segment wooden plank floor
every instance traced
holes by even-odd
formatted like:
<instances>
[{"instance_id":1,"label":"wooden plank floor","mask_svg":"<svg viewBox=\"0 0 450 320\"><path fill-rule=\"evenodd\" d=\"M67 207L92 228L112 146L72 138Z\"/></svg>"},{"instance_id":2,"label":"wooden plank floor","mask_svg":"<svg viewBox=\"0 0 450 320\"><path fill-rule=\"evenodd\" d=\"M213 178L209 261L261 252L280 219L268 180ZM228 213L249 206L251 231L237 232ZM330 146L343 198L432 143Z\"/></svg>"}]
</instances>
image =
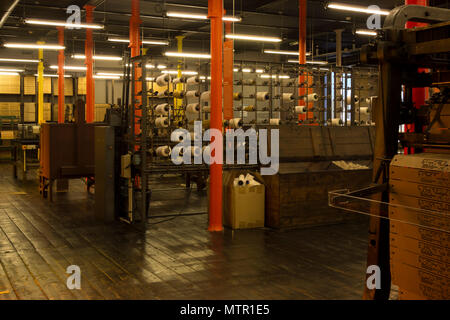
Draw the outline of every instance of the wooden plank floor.
<instances>
[{"instance_id":1,"label":"wooden plank floor","mask_svg":"<svg viewBox=\"0 0 450 320\"><path fill-rule=\"evenodd\" d=\"M208 216L202 215L151 219L146 231L121 223L103 224L89 218L93 208L93 196L85 193L81 180L71 181L71 193L57 195L53 204L40 200L36 182L20 183L11 179L11 168L3 163L0 167L0 300L17 299L360 299L363 291L366 252L367 219L362 219L344 224L299 230L277 231L267 229L240 231L212 234L206 231ZM163 190L153 194L152 214L169 214L175 212L202 212L206 203L205 194L194 189L189 192L183 191L168 192ZM77 264L81 269L81 290L69 290L66 286L66 267Z\"/></svg>"}]
</instances>

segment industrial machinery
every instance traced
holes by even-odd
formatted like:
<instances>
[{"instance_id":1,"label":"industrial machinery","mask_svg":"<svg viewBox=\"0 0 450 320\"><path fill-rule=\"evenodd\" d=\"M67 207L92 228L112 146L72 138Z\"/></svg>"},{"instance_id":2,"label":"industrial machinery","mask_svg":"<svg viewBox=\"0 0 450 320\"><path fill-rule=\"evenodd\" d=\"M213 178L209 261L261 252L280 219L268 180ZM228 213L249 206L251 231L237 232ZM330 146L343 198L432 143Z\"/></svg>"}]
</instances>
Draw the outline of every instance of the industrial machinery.
<instances>
[{"instance_id":1,"label":"industrial machinery","mask_svg":"<svg viewBox=\"0 0 450 320\"><path fill-rule=\"evenodd\" d=\"M370 215L369 245L367 265L379 267L381 274L381 286L367 287L364 294L365 299L388 299L391 293L391 284L398 288L398 299L448 299L450 295L449 267L450 221L450 180L449 176L450 160L450 100L450 10L430 7L414 6L401 6L391 11L377 39L363 49L361 58L364 63L379 63L380 74L378 98L374 105L374 119L377 124L373 176L373 186L353 192L343 191L330 192L329 197L331 206L349 211ZM429 25L412 29L404 29L407 21L425 22ZM428 88L422 92L429 94L424 103L417 100L417 88ZM399 128L406 125L415 130L400 133ZM399 140L404 151L399 148Z\"/></svg>"}]
</instances>

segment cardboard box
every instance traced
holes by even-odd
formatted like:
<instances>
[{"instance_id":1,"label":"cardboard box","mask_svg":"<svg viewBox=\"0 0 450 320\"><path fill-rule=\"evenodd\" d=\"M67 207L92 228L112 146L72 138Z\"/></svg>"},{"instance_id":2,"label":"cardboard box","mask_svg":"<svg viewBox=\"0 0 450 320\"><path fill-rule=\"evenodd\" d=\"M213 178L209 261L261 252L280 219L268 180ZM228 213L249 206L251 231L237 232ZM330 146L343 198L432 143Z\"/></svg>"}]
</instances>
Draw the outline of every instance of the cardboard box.
<instances>
[{"instance_id":1,"label":"cardboard box","mask_svg":"<svg viewBox=\"0 0 450 320\"><path fill-rule=\"evenodd\" d=\"M236 171L225 172L223 181L224 185L224 225L232 228L233 229L244 229L264 227L265 205L265 187L263 183L263 180L257 173ZM246 175L248 173L252 174L260 184L255 186L234 186L234 179L238 177L242 174Z\"/></svg>"},{"instance_id":2,"label":"cardboard box","mask_svg":"<svg viewBox=\"0 0 450 320\"><path fill-rule=\"evenodd\" d=\"M15 134L14 131L1 131L0 134L0 138L3 140L11 140L15 138Z\"/></svg>"},{"instance_id":3,"label":"cardboard box","mask_svg":"<svg viewBox=\"0 0 450 320\"><path fill-rule=\"evenodd\" d=\"M431 258L435 260L440 261L444 263L450 264L450 255L449 248L443 247L442 246L427 242L394 234L391 233L390 238L390 246L393 251L396 248L406 250L411 252L422 256Z\"/></svg>"},{"instance_id":4,"label":"cardboard box","mask_svg":"<svg viewBox=\"0 0 450 320\"><path fill-rule=\"evenodd\" d=\"M450 215L445 212L436 212L430 213L426 211L422 211L410 209L402 207L398 207L390 206L389 215L391 220L397 222L403 222L415 225L419 225L443 231L450 232Z\"/></svg>"},{"instance_id":5,"label":"cardboard box","mask_svg":"<svg viewBox=\"0 0 450 320\"><path fill-rule=\"evenodd\" d=\"M427 271L404 264L399 269L394 267L391 273L393 283L401 288L420 296L423 296L429 299L450 299L450 279L440 275L433 274Z\"/></svg>"},{"instance_id":6,"label":"cardboard box","mask_svg":"<svg viewBox=\"0 0 450 320\"><path fill-rule=\"evenodd\" d=\"M426 297L419 294L413 293L408 291L401 288L399 288L399 293L398 300L428 300L430 299Z\"/></svg>"},{"instance_id":7,"label":"cardboard box","mask_svg":"<svg viewBox=\"0 0 450 320\"><path fill-rule=\"evenodd\" d=\"M438 201L443 202L450 203L450 186L439 186L423 184L415 183L406 181L394 180L390 180L389 184L391 192L398 195L401 194L410 196ZM403 205L408 205L408 203L403 203Z\"/></svg>"},{"instance_id":8,"label":"cardboard box","mask_svg":"<svg viewBox=\"0 0 450 320\"><path fill-rule=\"evenodd\" d=\"M443 247L450 248L450 232L440 231L426 227L421 226L417 226L406 223L394 221L390 221L390 228L391 234L395 234L410 238L416 239L422 241L426 241Z\"/></svg>"},{"instance_id":9,"label":"cardboard box","mask_svg":"<svg viewBox=\"0 0 450 320\"><path fill-rule=\"evenodd\" d=\"M441 275L450 279L450 263L446 263L429 257L414 253L410 251L401 248L391 247L390 255L391 259L391 272L395 272L397 270L401 271L404 264L420 269L424 270L437 275ZM450 253L450 250L447 251Z\"/></svg>"}]
</instances>

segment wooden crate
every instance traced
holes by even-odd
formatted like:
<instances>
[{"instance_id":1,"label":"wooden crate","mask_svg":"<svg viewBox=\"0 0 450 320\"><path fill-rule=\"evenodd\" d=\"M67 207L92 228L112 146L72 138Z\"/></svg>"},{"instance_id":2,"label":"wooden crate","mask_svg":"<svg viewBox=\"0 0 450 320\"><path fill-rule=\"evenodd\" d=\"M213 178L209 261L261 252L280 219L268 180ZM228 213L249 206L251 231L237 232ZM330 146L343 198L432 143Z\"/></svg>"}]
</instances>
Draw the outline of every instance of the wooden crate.
<instances>
[{"instance_id":1,"label":"wooden crate","mask_svg":"<svg viewBox=\"0 0 450 320\"><path fill-rule=\"evenodd\" d=\"M24 78L24 95L35 95L36 93L36 77L32 76L27 76L25 77Z\"/></svg>"},{"instance_id":2,"label":"wooden crate","mask_svg":"<svg viewBox=\"0 0 450 320\"><path fill-rule=\"evenodd\" d=\"M65 78L64 85L64 90L65 96L73 96L73 82L72 78ZM54 95L57 96L60 94L58 92L59 88L58 78L53 78L54 91Z\"/></svg>"},{"instance_id":3,"label":"wooden crate","mask_svg":"<svg viewBox=\"0 0 450 320\"><path fill-rule=\"evenodd\" d=\"M0 104L0 116L11 116L20 117L20 103L16 102L3 102L1 103Z\"/></svg>"},{"instance_id":4,"label":"wooden crate","mask_svg":"<svg viewBox=\"0 0 450 320\"><path fill-rule=\"evenodd\" d=\"M274 228L292 228L330 224L344 221L356 216L328 207L328 192L343 189L357 189L365 187L371 183L372 169L360 170L343 170L333 166L331 162L323 162L284 163L280 165L279 173L272 176L264 176L266 187L266 226Z\"/></svg>"}]
</instances>

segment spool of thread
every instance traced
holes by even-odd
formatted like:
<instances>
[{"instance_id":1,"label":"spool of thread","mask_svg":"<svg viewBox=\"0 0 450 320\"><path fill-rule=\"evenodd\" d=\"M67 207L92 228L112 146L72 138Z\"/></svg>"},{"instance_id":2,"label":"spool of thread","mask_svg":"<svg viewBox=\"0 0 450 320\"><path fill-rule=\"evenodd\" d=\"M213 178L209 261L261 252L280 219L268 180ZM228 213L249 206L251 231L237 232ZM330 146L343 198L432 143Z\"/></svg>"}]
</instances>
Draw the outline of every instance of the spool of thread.
<instances>
[{"instance_id":1,"label":"spool of thread","mask_svg":"<svg viewBox=\"0 0 450 320\"><path fill-rule=\"evenodd\" d=\"M346 103L347 105L351 105L352 103L352 96L347 96L346 99ZM353 98L354 103L358 103L359 101L359 97L355 95Z\"/></svg>"},{"instance_id":2,"label":"spool of thread","mask_svg":"<svg viewBox=\"0 0 450 320\"><path fill-rule=\"evenodd\" d=\"M254 85L256 84L256 80L254 79L246 79L248 80L244 80L243 83L245 85Z\"/></svg>"},{"instance_id":3,"label":"spool of thread","mask_svg":"<svg viewBox=\"0 0 450 320\"><path fill-rule=\"evenodd\" d=\"M244 186L245 184L245 177L244 175L240 175L236 180L235 178L235 185L238 186Z\"/></svg>"},{"instance_id":4,"label":"spool of thread","mask_svg":"<svg viewBox=\"0 0 450 320\"><path fill-rule=\"evenodd\" d=\"M186 133L185 132L176 130L171 133L171 141L174 142L180 142L184 140L185 140Z\"/></svg>"},{"instance_id":5,"label":"spool of thread","mask_svg":"<svg viewBox=\"0 0 450 320\"><path fill-rule=\"evenodd\" d=\"M169 90L163 90L165 91L158 92L157 97L160 98L164 98L169 96Z\"/></svg>"},{"instance_id":6,"label":"spool of thread","mask_svg":"<svg viewBox=\"0 0 450 320\"><path fill-rule=\"evenodd\" d=\"M167 128L169 126L169 122L167 117L160 117L156 119L155 122L156 127L161 128Z\"/></svg>"},{"instance_id":7,"label":"spool of thread","mask_svg":"<svg viewBox=\"0 0 450 320\"><path fill-rule=\"evenodd\" d=\"M210 91L205 91L207 92L203 92L201 95L201 101L208 102L210 101L210 97L211 93Z\"/></svg>"},{"instance_id":8,"label":"spool of thread","mask_svg":"<svg viewBox=\"0 0 450 320\"><path fill-rule=\"evenodd\" d=\"M161 146L156 149L156 155L159 157L167 158L168 157L171 155L171 148L168 146Z\"/></svg>"},{"instance_id":9,"label":"spool of thread","mask_svg":"<svg viewBox=\"0 0 450 320\"><path fill-rule=\"evenodd\" d=\"M356 110L357 113L360 113L360 115L370 115L371 111L372 110L368 107L362 107Z\"/></svg>"},{"instance_id":10,"label":"spool of thread","mask_svg":"<svg viewBox=\"0 0 450 320\"><path fill-rule=\"evenodd\" d=\"M310 102L315 102L319 100L319 98L318 94L314 93L310 94L304 97L303 100Z\"/></svg>"},{"instance_id":11,"label":"spool of thread","mask_svg":"<svg viewBox=\"0 0 450 320\"><path fill-rule=\"evenodd\" d=\"M186 78L184 77L180 77L182 78L177 78L173 79L172 83L175 84L184 83L186 82Z\"/></svg>"},{"instance_id":12,"label":"spool of thread","mask_svg":"<svg viewBox=\"0 0 450 320\"><path fill-rule=\"evenodd\" d=\"M192 91L187 91L186 94L186 98L190 99L191 98L197 98L201 95L200 94L198 91L194 91L194 90Z\"/></svg>"},{"instance_id":13,"label":"spool of thread","mask_svg":"<svg viewBox=\"0 0 450 320\"><path fill-rule=\"evenodd\" d=\"M256 110L255 106L251 105L252 106L245 106L243 107L243 111L251 112Z\"/></svg>"},{"instance_id":14,"label":"spool of thread","mask_svg":"<svg viewBox=\"0 0 450 320\"><path fill-rule=\"evenodd\" d=\"M155 115L167 115L170 110L170 108L169 104L165 103L166 104L160 104L156 106L155 111Z\"/></svg>"},{"instance_id":15,"label":"spool of thread","mask_svg":"<svg viewBox=\"0 0 450 320\"><path fill-rule=\"evenodd\" d=\"M198 84L200 79L199 78L198 76L195 76L188 78L186 82L188 84Z\"/></svg>"},{"instance_id":16,"label":"spool of thread","mask_svg":"<svg viewBox=\"0 0 450 320\"><path fill-rule=\"evenodd\" d=\"M281 120L279 119L270 119L269 123L271 124L269 125L278 126L281 124Z\"/></svg>"},{"instance_id":17,"label":"spool of thread","mask_svg":"<svg viewBox=\"0 0 450 320\"><path fill-rule=\"evenodd\" d=\"M290 93L283 93L282 98L283 102L292 102L294 99L294 94Z\"/></svg>"},{"instance_id":18,"label":"spool of thread","mask_svg":"<svg viewBox=\"0 0 450 320\"><path fill-rule=\"evenodd\" d=\"M236 101L238 101L242 99L243 97L242 93L240 92L236 93L233 94L233 99Z\"/></svg>"},{"instance_id":19,"label":"spool of thread","mask_svg":"<svg viewBox=\"0 0 450 320\"><path fill-rule=\"evenodd\" d=\"M188 104L186 108L186 113L189 114L198 114L200 110L200 107L198 103L191 103L193 104Z\"/></svg>"},{"instance_id":20,"label":"spool of thread","mask_svg":"<svg viewBox=\"0 0 450 320\"><path fill-rule=\"evenodd\" d=\"M335 118L334 120L333 118L330 122L331 125L334 126L338 126L343 125L343 121L341 119Z\"/></svg>"},{"instance_id":21,"label":"spool of thread","mask_svg":"<svg viewBox=\"0 0 450 320\"><path fill-rule=\"evenodd\" d=\"M243 123L243 120L240 118L234 118L229 121L229 126L233 129L237 129L241 127L242 127Z\"/></svg>"},{"instance_id":22,"label":"spool of thread","mask_svg":"<svg viewBox=\"0 0 450 320\"><path fill-rule=\"evenodd\" d=\"M256 97L258 101L265 101L269 100L270 96L268 92L257 92L257 93Z\"/></svg>"},{"instance_id":23,"label":"spool of thread","mask_svg":"<svg viewBox=\"0 0 450 320\"><path fill-rule=\"evenodd\" d=\"M295 109L295 113L300 114L306 114L308 112L308 108L304 106L296 106Z\"/></svg>"},{"instance_id":24,"label":"spool of thread","mask_svg":"<svg viewBox=\"0 0 450 320\"><path fill-rule=\"evenodd\" d=\"M158 85L159 86L166 86L170 80L170 76L168 74L164 74L156 78L156 82Z\"/></svg>"},{"instance_id":25,"label":"spool of thread","mask_svg":"<svg viewBox=\"0 0 450 320\"><path fill-rule=\"evenodd\" d=\"M197 157L201 155L202 151L203 150L199 147L195 146L190 146L186 148L186 153L192 156L193 157Z\"/></svg>"},{"instance_id":26,"label":"spool of thread","mask_svg":"<svg viewBox=\"0 0 450 320\"><path fill-rule=\"evenodd\" d=\"M183 99L185 96L185 92L183 91L174 91L173 95L175 99L176 98L179 99Z\"/></svg>"},{"instance_id":27,"label":"spool of thread","mask_svg":"<svg viewBox=\"0 0 450 320\"><path fill-rule=\"evenodd\" d=\"M173 156L173 154L178 156L181 157L184 155L184 147L180 146L176 146L172 149L171 153Z\"/></svg>"}]
</instances>

